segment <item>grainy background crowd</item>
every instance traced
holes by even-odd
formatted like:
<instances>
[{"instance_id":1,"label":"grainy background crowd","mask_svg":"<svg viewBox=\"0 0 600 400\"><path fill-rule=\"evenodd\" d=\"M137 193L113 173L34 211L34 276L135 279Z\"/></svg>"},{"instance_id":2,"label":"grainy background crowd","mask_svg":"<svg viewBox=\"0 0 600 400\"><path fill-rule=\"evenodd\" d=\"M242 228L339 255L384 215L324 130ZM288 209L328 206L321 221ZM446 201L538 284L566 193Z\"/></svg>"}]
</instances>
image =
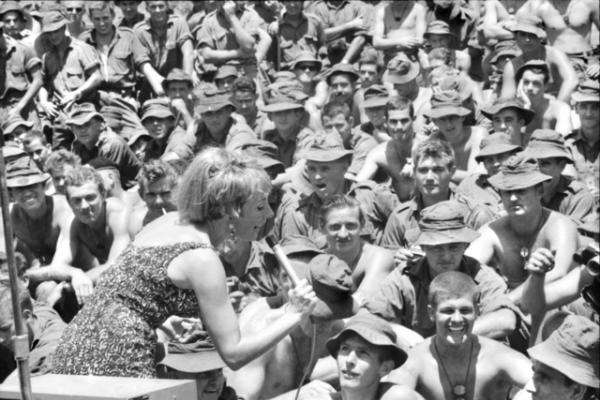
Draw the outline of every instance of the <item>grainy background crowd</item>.
<instances>
[{"instance_id":1,"label":"grainy background crowd","mask_svg":"<svg viewBox=\"0 0 600 400\"><path fill-rule=\"evenodd\" d=\"M598 367L600 140L600 12L597 0L207 1L1 1L0 6L0 126L10 207L20 303L29 334L29 366L33 376L50 373L196 379L199 399L434 399L597 399L599 386ZM14 329L5 251L0 252L0 382L16 380L13 337ZM270 240L280 246L301 281L295 283L281 267Z\"/></svg>"}]
</instances>

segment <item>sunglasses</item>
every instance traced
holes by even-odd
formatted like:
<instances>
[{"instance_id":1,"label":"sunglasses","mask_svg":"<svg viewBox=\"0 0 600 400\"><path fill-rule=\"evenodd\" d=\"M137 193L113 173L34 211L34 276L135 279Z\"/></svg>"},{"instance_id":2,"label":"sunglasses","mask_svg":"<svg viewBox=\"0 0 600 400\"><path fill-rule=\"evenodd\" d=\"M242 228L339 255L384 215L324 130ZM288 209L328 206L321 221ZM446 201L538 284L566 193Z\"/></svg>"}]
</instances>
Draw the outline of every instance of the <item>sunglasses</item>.
<instances>
[{"instance_id":1,"label":"sunglasses","mask_svg":"<svg viewBox=\"0 0 600 400\"><path fill-rule=\"evenodd\" d=\"M320 70L320 68L318 65L312 64L297 64L295 68L296 69L305 70L307 69L313 72L316 72Z\"/></svg>"},{"instance_id":2,"label":"sunglasses","mask_svg":"<svg viewBox=\"0 0 600 400\"><path fill-rule=\"evenodd\" d=\"M77 7L75 8L66 8L67 12L75 12L79 13L83 11L83 8Z\"/></svg>"}]
</instances>

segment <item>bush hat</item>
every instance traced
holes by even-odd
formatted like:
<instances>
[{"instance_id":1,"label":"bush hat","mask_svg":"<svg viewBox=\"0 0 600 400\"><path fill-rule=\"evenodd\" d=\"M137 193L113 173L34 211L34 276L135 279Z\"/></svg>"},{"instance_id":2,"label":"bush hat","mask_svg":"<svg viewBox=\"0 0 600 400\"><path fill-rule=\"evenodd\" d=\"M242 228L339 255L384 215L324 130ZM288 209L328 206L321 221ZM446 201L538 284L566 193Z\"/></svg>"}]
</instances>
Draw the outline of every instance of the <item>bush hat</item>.
<instances>
[{"instance_id":1,"label":"bush hat","mask_svg":"<svg viewBox=\"0 0 600 400\"><path fill-rule=\"evenodd\" d=\"M33 128L34 124L31 122L23 119L21 116L17 115L18 116L13 116L3 121L1 125L1 129L4 136L12 133L16 128L20 126L24 126L28 129Z\"/></svg>"},{"instance_id":2,"label":"bush hat","mask_svg":"<svg viewBox=\"0 0 600 400\"><path fill-rule=\"evenodd\" d=\"M482 139L480 146L480 150L478 154L475 158L476 162L481 162L486 157L501 154L517 151L521 151L522 147L518 145L513 144L510 140L510 136L504 133L498 132L490 135Z\"/></svg>"},{"instance_id":3,"label":"bush hat","mask_svg":"<svg viewBox=\"0 0 600 400\"><path fill-rule=\"evenodd\" d=\"M418 245L435 246L450 243L470 243L479 236L479 233L466 226L465 222L465 216L467 212L464 205L453 200L449 200L440 202L425 208L420 212L419 228L420 232L415 244Z\"/></svg>"},{"instance_id":4,"label":"bush hat","mask_svg":"<svg viewBox=\"0 0 600 400\"><path fill-rule=\"evenodd\" d=\"M317 64L319 70L323 67L323 62L315 56L312 52L303 51L298 54L294 59L294 60L289 63L290 69L295 69L298 64L303 63L308 63Z\"/></svg>"},{"instance_id":5,"label":"bush hat","mask_svg":"<svg viewBox=\"0 0 600 400\"><path fill-rule=\"evenodd\" d=\"M233 64L224 64L219 67L214 77L215 80L222 79L224 79L228 77L236 77L239 75L238 68Z\"/></svg>"},{"instance_id":6,"label":"bush hat","mask_svg":"<svg viewBox=\"0 0 600 400\"><path fill-rule=\"evenodd\" d=\"M458 92L454 90L449 90L443 91L434 92L430 102L432 107L427 111L425 115L430 118L435 119L441 118L445 116L454 115L465 117L471 114L471 110L463 106L463 102Z\"/></svg>"},{"instance_id":7,"label":"bush hat","mask_svg":"<svg viewBox=\"0 0 600 400\"><path fill-rule=\"evenodd\" d=\"M400 53L387 63L387 80L394 84L404 84L413 81L419 75L420 69L419 64L410 60L405 53Z\"/></svg>"},{"instance_id":8,"label":"bush hat","mask_svg":"<svg viewBox=\"0 0 600 400\"><path fill-rule=\"evenodd\" d=\"M302 90L302 85L295 79L273 83L269 86L265 97L266 105L262 107L262 111L269 113L297 109L304 109L304 103L309 96Z\"/></svg>"},{"instance_id":9,"label":"bush hat","mask_svg":"<svg viewBox=\"0 0 600 400\"><path fill-rule=\"evenodd\" d=\"M226 91L212 91L208 90L198 94L195 105L195 109L196 113L201 114L208 112L215 112L222 109L226 107L230 107L233 112L236 108L231 102L230 97L230 93Z\"/></svg>"},{"instance_id":10,"label":"bush hat","mask_svg":"<svg viewBox=\"0 0 600 400\"><path fill-rule=\"evenodd\" d=\"M408 356L404 347L397 344L398 339L394 331L389 323L381 318L370 313L364 309L348 320L343 330L331 338L326 343L326 348L331 355L336 358L342 342L351 334L357 335L367 342L374 346L384 349L388 352L394 363L394 369L400 367L406 360Z\"/></svg>"},{"instance_id":11,"label":"bush hat","mask_svg":"<svg viewBox=\"0 0 600 400\"><path fill-rule=\"evenodd\" d=\"M545 365L558 371L573 381L585 386L596 388L600 388L599 369L599 343L600 339L599 328L597 324L581 316L575 315L568 315L560 326L544 341L529 349L528 353L531 358Z\"/></svg>"},{"instance_id":12,"label":"bush hat","mask_svg":"<svg viewBox=\"0 0 600 400\"><path fill-rule=\"evenodd\" d=\"M321 320L330 320L350 317L356 312L358 306L355 302L352 296L353 285L352 272L345 262L333 255L329 254L316 254L309 263L295 262L291 263L296 273L300 279L306 279L311 284L318 299L316 307L311 313L311 317ZM305 250L309 252L313 249L308 247Z\"/></svg>"},{"instance_id":13,"label":"bush hat","mask_svg":"<svg viewBox=\"0 0 600 400\"><path fill-rule=\"evenodd\" d=\"M562 158L571 163L573 162L572 156L566 147L564 139L562 135L555 131L550 129L537 129L532 134L526 150L530 156L537 159L556 158Z\"/></svg>"},{"instance_id":14,"label":"bush hat","mask_svg":"<svg viewBox=\"0 0 600 400\"><path fill-rule=\"evenodd\" d=\"M51 10L43 15L42 22L42 33L47 33L55 31L67 25L67 20L61 12L57 10Z\"/></svg>"},{"instance_id":15,"label":"bush hat","mask_svg":"<svg viewBox=\"0 0 600 400\"><path fill-rule=\"evenodd\" d=\"M173 118L175 117L172 111L168 102L162 99L152 99L145 101L142 107L142 116L141 121L143 122L147 119L151 117L163 119L166 118Z\"/></svg>"},{"instance_id":16,"label":"bush hat","mask_svg":"<svg viewBox=\"0 0 600 400\"><path fill-rule=\"evenodd\" d=\"M574 103L587 102L600 102L600 83L596 80L591 79L587 79L579 84L578 88L572 95L572 99Z\"/></svg>"},{"instance_id":17,"label":"bush hat","mask_svg":"<svg viewBox=\"0 0 600 400\"><path fill-rule=\"evenodd\" d=\"M386 107L390 99L388 92L384 85L378 84L374 84L364 89L363 95L364 99L362 103L363 108L371 108Z\"/></svg>"},{"instance_id":18,"label":"bush hat","mask_svg":"<svg viewBox=\"0 0 600 400\"><path fill-rule=\"evenodd\" d=\"M441 20L434 20L429 23L423 36L426 40L432 35L442 35L450 37L451 41L450 42L450 47L455 48L457 44L457 40L456 36L452 33L450 29L450 25L446 22Z\"/></svg>"},{"instance_id":19,"label":"bush hat","mask_svg":"<svg viewBox=\"0 0 600 400\"><path fill-rule=\"evenodd\" d=\"M481 112L484 116L490 120L493 120L494 115L505 109L509 109L510 108L515 109L520 116L525 121L525 125L527 125L532 121L535 116L535 112L532 110L526 108L521 100L513 97L514 98L501 98L497 99L494 103L482 109Z\"/></svg>"},{"instance_id":20,"label":"bush hat","mask_svg":"<svg viewBox=\"0 0 600 400\"><path fill-rule=\"evenodd\" d=\"M8 188L14 188L25 187L40 183L46 182L50 177L48 174L44 173L35 165L31 159L27 158L22 158L6 166L6 184Z\"/></svg>"},{"instance_id":21,"label":"bush hat","mask_svg":"<svg viewBox=\"0 0 600 400\"><path fill-rule=\"evenodd\" d=\"M75 125L80 126L85 124L93 118L98 118L103 121L105 120L101 114L97 112L95 106L91 103L81 103L73 107L68 116L66 123L70 125Z\"/></svg>"},{"instance_id":22,"label":"bush hat","mask_svg":"<svg viewBox=\"0 0 600 400\"><path fill-rule=\"evenodd\" d=\"M162 85L165 90L170 82L184 82L193 87L193 81L191 76L180 68L173 68L169 73L166 78L162 81Z\"/></svg>"},{"instance_id":23,"label":"bush hat","mask_svg":"<svg viewBox=\"0 0 600 400\"><path fill-rule=\"evenodd\" d=\"M353 152L352 150L348 150L344 148L341 138L337 135L323 133L316 136L308 148L305 152L305 159L307 160L319 162L329 162L352 156Z\"/></svg>"},{"instance_id":24,"label":"bush hat","mask_svg":"<svg viewBox=\"0 0 600 400\"><path fill-rule=\"evenodd\" d=\"M492 176L487 180L498 190L509 191L525 189L553 179L548 175L544 174L540 171L537 161L533 158L528 156L527 152L523 151L512 156L501 165L499 172Z\"/></svg>"},{"instance_id":25,"label":"bush hat","mask_svg":"<svg viewBox=\"0 0 600 400\"><path fill-rule=\"evenodd\" d=\"M537 59L533 59L526 62L517 69L515 73L515 79L518 83L521 79L523 74L527 69L536 68L540 69L544 71L549 78L550 74L549 64L544 60Z\"/></svg>"},{"instance_id":26,"label":"bush hat","mask_svg":"<svg viewBox=\"0 0 600 400\"><path fill-rule=\"evenodd\" d=\"M22 8L17 1L7 0L9 1L3 1L1 5L0 6L0 17L1 17L6 13L11 12L11 11L19 13L22 19L26 18L25 17L24 12Z\"/></svg>"},{"instance_id":27,"label":"bush hat","mask_svg":"<svg viewBox=\"0 0 600 400\"><path fill-rule=\"evenodd\" d=\"M512 32L517 32L519 31L533 34L539 38L542 39L546 38L546 32L541 27L542 21L538 18L534 16L529 16L525 17L520 17L506 27Z\"/></svg>"},{"instance_id":28,"label":"bush hat","mask_svg":"<svg viewBox=\"0 0 600 400\"><path fill-rule=\"evenodd\" d=\"M354 82L355 82L361 77L355 67L350 64L342 63L338 63L333 66L325 73L325 77L327 84L330 84L330 79L336 75L343 74L349 75Z\"/></svg>"}]
</instances>

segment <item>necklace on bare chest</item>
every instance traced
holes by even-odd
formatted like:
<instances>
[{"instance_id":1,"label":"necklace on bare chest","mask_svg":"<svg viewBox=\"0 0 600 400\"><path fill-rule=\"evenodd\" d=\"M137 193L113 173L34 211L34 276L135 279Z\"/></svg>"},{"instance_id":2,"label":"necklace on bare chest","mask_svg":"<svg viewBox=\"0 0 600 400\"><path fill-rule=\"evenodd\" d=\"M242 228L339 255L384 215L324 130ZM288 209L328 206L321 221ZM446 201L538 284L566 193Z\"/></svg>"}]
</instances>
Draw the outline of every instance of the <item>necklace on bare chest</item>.
<instances>
[{"instance_id":1,"label":"necklace on bare chest","mask_svg":"<svg viewBox=\"0 0 600 400\"><path fill-rule=\"evenodd\" d=\"M473 349L474 345L472 339L471 342L470 349L468 359L468 363L464 379L461 381L453 383L451 379L447 369L444 363L441 353L439 352L435 338L434 337L433 343L437 359L444 373L444 376L452 390L453 400L467 400L467 382L469 378L473 353Z\"/></svg>"}]
</instances>

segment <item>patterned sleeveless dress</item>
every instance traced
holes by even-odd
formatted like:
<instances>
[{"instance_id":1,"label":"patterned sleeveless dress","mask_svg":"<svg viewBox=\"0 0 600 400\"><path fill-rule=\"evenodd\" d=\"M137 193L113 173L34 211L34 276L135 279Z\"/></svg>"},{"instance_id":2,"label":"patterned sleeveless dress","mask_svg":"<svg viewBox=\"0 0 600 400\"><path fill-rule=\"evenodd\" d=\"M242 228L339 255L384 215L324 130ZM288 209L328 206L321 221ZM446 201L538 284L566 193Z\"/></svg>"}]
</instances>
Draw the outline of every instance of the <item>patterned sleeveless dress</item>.
<instances>
[{"instance_id":1,"label":"patterned sleeveless dress","mask_svg":"<svg viewBox=\"0 0 600 400\"><path fill-rule=\"evenodd\" d=\"M199 316L199 306L194 291L177 288L167 276L167 268L171 261L185 251L200 248L209 248L207 244L195 242L183 242L169 245L142 247L130 245L116 261L114 265L102 275L95 288L94 292L83 307L67 327L52 359L53 373L78 375L103 375L151 378L156 377L155 349L157 342L155 329L170 316L195 317Z\"/></svg>"}]
</instances>

